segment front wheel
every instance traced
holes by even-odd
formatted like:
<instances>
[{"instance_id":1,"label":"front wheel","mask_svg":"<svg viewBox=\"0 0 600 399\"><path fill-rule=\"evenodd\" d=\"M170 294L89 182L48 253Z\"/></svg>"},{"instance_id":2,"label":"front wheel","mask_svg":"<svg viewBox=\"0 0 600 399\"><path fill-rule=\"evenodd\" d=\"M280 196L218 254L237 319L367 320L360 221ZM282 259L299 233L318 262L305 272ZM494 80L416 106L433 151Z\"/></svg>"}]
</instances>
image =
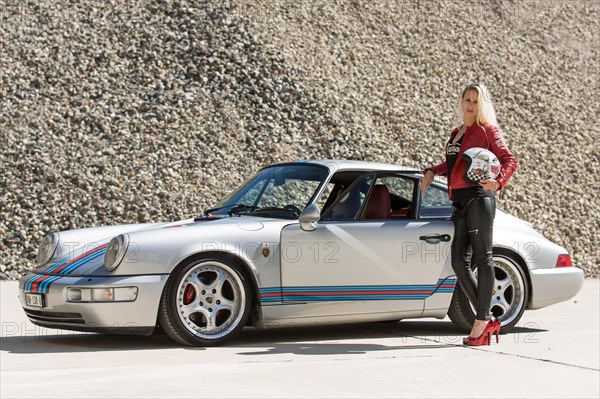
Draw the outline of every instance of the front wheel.
<instances>
[{"instance_id":1,"label":"front wheel","mask_svg":"<svg viewBox=\"0 0 600 399\"><path fill-rule=\"evenodd\" d=\"M246 323L250 312L251 303L250 296L250 286L245 276L237 266L215 259L203 259L193 261L176 268L168 280L161 298L159 313L159 322L161 326L170 337L181 344L195 346L218 346L231 339L241 331Z\"/></svg>"},{"instance_id":2,"label":"front wheel","mask_svg":"<svg viewBox=\"0 0 600 399\"><path fill-rule=\"evenodd\" d=\"M491 306L490 310L494 317L500 320L501 324L501 332L505 333L515 326L523 315L528 301L529 295L527 282L523 271L519 265L511 259L503 256L494 256L493 261L494 270L496 279L492 296ZM458 284L453 295L448 313L448 315L457 328L465 332L470 332L475 319L475 310Z\"/></svg>"}]
</instances>

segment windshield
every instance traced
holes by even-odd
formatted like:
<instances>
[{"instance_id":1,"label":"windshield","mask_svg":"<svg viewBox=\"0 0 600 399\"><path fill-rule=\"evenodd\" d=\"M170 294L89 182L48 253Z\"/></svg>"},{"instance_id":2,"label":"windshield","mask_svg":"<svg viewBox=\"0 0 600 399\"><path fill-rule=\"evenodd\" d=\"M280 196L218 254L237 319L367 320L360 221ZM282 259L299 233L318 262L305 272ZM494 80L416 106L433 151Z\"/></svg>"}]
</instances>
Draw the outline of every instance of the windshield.
<instances>
[{"instance_id":1,"label":"windshield","mask_svg":"<svg viewBox=\"0 0 600 399\"><path fill-rule=\"evenodd\" d=\"M305 164L290 164L268 167L258 172L258 174L245 183L214 208L206 210L205 214L250 214L276 218L297 219L304 207L308 205L328 175L328 169L322 166Z\"/></svg>"}]
</instances>

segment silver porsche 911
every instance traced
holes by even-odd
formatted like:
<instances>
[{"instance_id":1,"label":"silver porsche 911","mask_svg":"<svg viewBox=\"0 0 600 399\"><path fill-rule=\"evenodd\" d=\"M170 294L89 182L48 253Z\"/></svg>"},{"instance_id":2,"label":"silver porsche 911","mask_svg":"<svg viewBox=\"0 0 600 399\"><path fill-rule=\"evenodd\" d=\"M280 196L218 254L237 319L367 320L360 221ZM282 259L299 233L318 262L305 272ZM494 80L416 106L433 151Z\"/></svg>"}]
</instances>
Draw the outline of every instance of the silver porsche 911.
<instances>
[{"instance_id":1,"label":"silver porsche 911","mask_svg":"<svg viewBox=\"0 0 600 399\"><path fill-rule=\"evenodd\" d=\"M71 330L116 333L150 334L159 326L180 344L203 346L223 344L250 324L258 328L392 320L427 317L443 318L447 315L461 330L469 331L475 313L458 285L448 255L453 234L452 209L443 180L436 180L423 195L419 190L422 173L417 169L369 162L310 160L277 164L266 167L202 216L177 222L122 225L50 233L42 240L37 259L39 268L19 280L20 301L31 322L41 326ZM539 309L568 299L577 294L583 283L583 271L573 266L568 251L544 238L527 223L498 209L494 229L494 263L496 280L491 307L505 332L515 326L526 309Z\"/></svg>"}]
</instances>

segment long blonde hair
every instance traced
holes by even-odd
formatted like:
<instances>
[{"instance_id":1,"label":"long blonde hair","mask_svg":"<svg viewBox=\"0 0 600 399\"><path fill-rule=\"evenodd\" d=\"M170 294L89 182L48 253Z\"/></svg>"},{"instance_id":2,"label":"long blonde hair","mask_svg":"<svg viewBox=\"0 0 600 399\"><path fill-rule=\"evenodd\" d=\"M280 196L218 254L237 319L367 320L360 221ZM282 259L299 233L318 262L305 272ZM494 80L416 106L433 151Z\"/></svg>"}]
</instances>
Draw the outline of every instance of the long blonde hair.
<instances>
[{"instance_id":1,"label":"long blonde hair","mask_svg":"<svg viewBox=\"0 0 600 399\"><path fill-rule=\"evenodd\" d=\"M461 103L465 95L468 91L473 90L478 93L478 107L477 124L482 125L489 123L498 126L498 125L491 95L489 91L485 85L481 83L473 83L466 86L462 92L458 102L457 117L458 118L457 123L460 126L463 122L463 118L464 116L462 110Z\"/></svg>"}]
</instances>

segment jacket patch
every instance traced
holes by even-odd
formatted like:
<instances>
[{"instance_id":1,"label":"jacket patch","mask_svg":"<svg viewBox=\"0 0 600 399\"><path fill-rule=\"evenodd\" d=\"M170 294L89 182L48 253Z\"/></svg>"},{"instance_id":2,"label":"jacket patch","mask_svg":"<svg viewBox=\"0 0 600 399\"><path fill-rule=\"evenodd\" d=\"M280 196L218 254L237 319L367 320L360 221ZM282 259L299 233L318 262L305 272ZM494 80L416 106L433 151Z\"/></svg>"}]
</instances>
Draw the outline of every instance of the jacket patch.
<instances>
[{"instance_id":1,"label":"jacket patch","mask_svg":"<svg viewBox=\"0 0 600 399\"><path fill-rule=\"evenodd\" d=\"M507 144L503 137L500 137L495 140L495 145L500 148L506 148L507 146Z\"/></svg>"}]
</instances>

